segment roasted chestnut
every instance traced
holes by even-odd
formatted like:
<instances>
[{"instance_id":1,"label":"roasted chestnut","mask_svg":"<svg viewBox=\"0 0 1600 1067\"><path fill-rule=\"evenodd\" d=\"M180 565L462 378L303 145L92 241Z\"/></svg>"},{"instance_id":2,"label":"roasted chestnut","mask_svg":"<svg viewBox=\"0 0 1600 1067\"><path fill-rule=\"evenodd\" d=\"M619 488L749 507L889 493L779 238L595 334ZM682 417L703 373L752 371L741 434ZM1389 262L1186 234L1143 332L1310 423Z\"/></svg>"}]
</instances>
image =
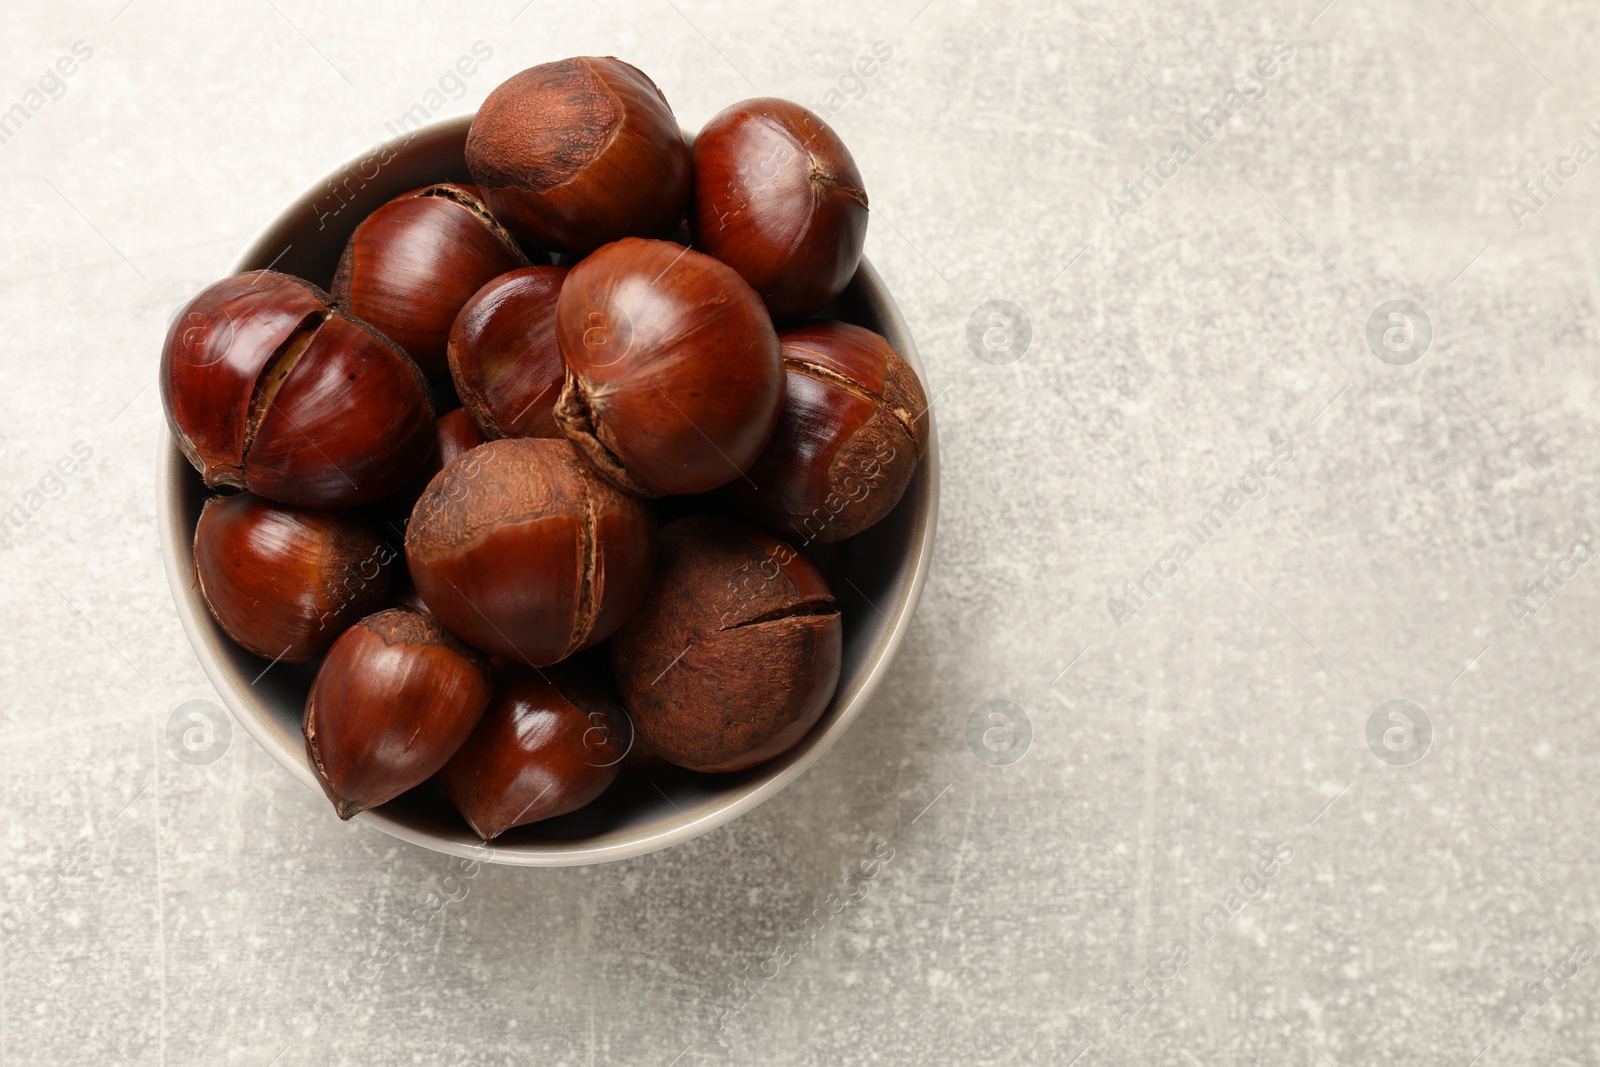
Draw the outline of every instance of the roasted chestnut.
<instances>
[{"instance_id":1,"label":"roasted chestnut","mask_svg":"<svg viewBox=\"0 0 1600 1067\"><path fill-rule=\"evenodd\" d=\"M800 547L846 539L877 523L898 504L925 451L928 434L927 399L916 373L882 336L864 328L837 321L808 322L780 333L787 381L783 411L768 446L745 475L731 485L732 492L759 519Z\"/></svg>"},{"instance_id":2,"label":"roasted chestnut","mask_svg":"<svg viewBox=\"0 0 1600 1067\"><path fill-rule=\"evenodd\" d=\"M641 738L664 759L691 770L717 772L742 770L783 754L809 732L830 703L841 670L842 638L840 619L827 583L810 563L789 546L759 530L719 519L691 518L671 522L661 530L659 567L648 594L612 641L613 662L622 699Z\"/></svg>"},{"instance_id":3,"label":"roasted chestnut","mask_svg":"<svg viewBox=\"0 0 1600 1067\"><path fill-rule=\"evenodd\" d=\"M486 437L560 437L553 413L565 373L555 329L556 303L568 268L555 266L534 266L504 274L486 284L462 308L449 332L448 357L451 375L463 405Z\"/></svg>"},{"instance_id":4,"label":"roasted chestnut","mask_svg":"<svg viewBox=\"0 0 1600 1067\"><path fill-rule=\"evenodd\" d=\"M402 488L422 467L434 446L434 417L425 378L405 352L368 325L333 309L327 293L300 279L268 270L228 277L206 288L176 315L164 345L160 381L168 421L178 445L209 486L236 486L276 501L312 507L343 507L374 502Z\"/></svg>"},{"instance_id":5,"label":"roasted chestnut","mask_svg":"<svg viewBox=\"0 0 1600 1067\"><path fill-rule=\"evenodd\" d=\"M557 336L568 373L555 413L563 432L604 477L626 492L642 496L697 493L728 483L750 465L769 441L782 402L784 382L779 344L768 315L754 291L725 264L674 243L628 238L602 248L575 266L562 287L557 307Z\"/></svg>"},{"instance_id":6,"label":"roasted chestnut","mask_svg":"<svg viewBox=\"0 0 1600 1067\"><path fill-rule=\"evenodd\" d=\"M524 69L491 92L475 115L465 147L466 163L496 217L518 236L533 245L580 256L623 236L667 237L679 226L689 198L691 154L668 104L654 83L635 67L612 57L577 57Z\"/></svg>"},{"instance_id":7,"label":"roasted chestnut","mask_svg":"<svg viewBox=\"0 0 1600 1067\"><path fill-rule=\"evenodd\" d=\"M411 509L432 478L457 457L485 443L486 439L469 413L463 408L458 408L436 419L436 444L433 455L414 484L404 511L408 517Z\"/></svg>"},{"instance_id":8,"label":"roasted chestnut","mask_svg":"<svg viewBox=\"0 0 1600 1067\"><path fill-rule=\"evenodd\" d=\"M486 443L486 439L468 412L463 408L459 408L440 417L436 423L437 442L434 462L437 466L433 473L438 472L460 455Z\"/></svg>"},{"instance_id":9,"label":"roasted chestnut","mask_svg":"<svg viewBox=\"0 0 1600 1067\"><path fill-rule=\"evenodd\" d=\"M836 133L817 115L792 101L760 97L738 103L717 114L696 137L693 146L693 199L689 217L696 247L733 267L761 296L778 322L801 318L823 308L845 288L858 268L868 223L868 200L857 165Z\"/></svg>"},{"instance_id":10,"label":"roasted chestnut","mask_svg":"<svg viewBox=\"0 0 1600 1067\"><path fill-rule=\"evenodd\" d=\"M569 660L541 672L519 664L498 672L494 695L475 731L439 774L440 785L475 832L490 841L509 829L576 811L590 803L611 784L632 744L632 725L621 707L586 666Z\"/></svg>"},{"instance_id":11,"label":"roasted chestnut","mask_svg":"<svg viewBox=\"0 0 1600 1067\"><path fill-rule=\"evenodd\" d=\"M235 642L252 653L274 661L303 662L319 658L352 623L384 606L389 594L392 566L398 556L370 528L344 513L276 505L247 493L210 499L202 509L194 539L196 575L201 593L216 620Z\"/></svg>"},{"instance_id":12,"label":"roasted chestnut","mask_svg":"<svg viewBox=\"0 0 1600 1067\"><path fill-rule=\"evenodd\" d=\"M360 620L336 641L318 671L307 700L303 729L310 764L341 819L387 802L435 774L470 736L491 697L492 679L487 659L455 638L430 616L402 609L389 609Z\"/></svg>"},{"instance_id":13,"label":"roasted chestnut","mask_svg":"<svg viewBox=\"0 0 1600 1067\"><path fill-rule=\"evenodd\" d=\"M402 347L430 377L447 378L446 343L456 315L478 289L497 276L529 264L515 240L493 217L474 187L444 183L413 190L384 204L360 223L346 245L330 290L337 301Z\"/></svg>"},{"instance_id":14,"label":"roasted chestnut","mask_svg":"<svg viewBox=\"0 0 1600 1067\"><path fill-rule=\"evenodd\" d=\"M644 593L655 559L656 522L647 507L598 478L565 439L517 438L490 442L458 458L433 479L414 509L405 544L410 573L427 607L451 630L481 649L536 666L552 664L613 634Z\"/></svg>"}]
</instances>

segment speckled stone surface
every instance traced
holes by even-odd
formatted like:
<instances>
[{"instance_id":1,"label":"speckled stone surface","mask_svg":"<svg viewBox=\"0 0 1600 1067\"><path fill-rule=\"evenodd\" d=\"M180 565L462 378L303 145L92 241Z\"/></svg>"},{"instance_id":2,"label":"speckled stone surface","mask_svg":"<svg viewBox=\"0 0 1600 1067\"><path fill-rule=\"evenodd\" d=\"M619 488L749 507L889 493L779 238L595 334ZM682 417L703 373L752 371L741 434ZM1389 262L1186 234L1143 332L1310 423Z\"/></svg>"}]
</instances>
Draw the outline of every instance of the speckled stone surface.
<instances>
[{"instance_id":1,"label":"speckled stone surface","mask_svg":"<svg viewBox=\"0 0 1600 1067\"><path fill-rule=\"evenodd\" d=\"M1253 5L945 0L789 5L700 0L607 4L357 5L70 0L6 6L0 38L0 283L0 711L0 1064L181 1065L532 1064L1575 1065L1600 1061L1600 892L1595 874L1599 578L1588 520L1600 520L1600 372L1596 361L1600 98L1593 75L1600 9L1570 0L1310 0ZM919 338L935 401L945 470L937 559L909 639L864 718L801 782L735 824L665 853L593 869L472 871L333 815L223 716L184 747L182 705L216 699L179 628L158 559L155 462L165 431L152 376L167 318L313 177L380 140L408 110L461 114L522 66L577 53L619 54L651 73L689 129L746 95L786 95L824 110L853 150L873 198L868 248ZM479 43L492 54L471 78L449 73Z\"/></svg>"}]
</instances>

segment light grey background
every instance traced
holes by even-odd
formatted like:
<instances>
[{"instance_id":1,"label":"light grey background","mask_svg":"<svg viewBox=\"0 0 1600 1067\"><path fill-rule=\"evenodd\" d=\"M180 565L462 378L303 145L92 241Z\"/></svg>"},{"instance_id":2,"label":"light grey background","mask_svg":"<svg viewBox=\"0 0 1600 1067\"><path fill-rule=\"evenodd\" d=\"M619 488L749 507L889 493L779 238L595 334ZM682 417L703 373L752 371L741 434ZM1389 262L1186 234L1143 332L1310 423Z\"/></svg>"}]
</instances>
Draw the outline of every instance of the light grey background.
<instances>
[{"instance_id":1,"label":"light grey background","mask_svg":"<svg viewBox=\"0 0 1600 1067\"><path fill-rule=\"evenodd\" d=\"M1259 5L940 0L796 5L725 0L395 6L7 1L0 38L0 112L82 40L93 54L0 150L6 225L0 248L0 507L28 513L0 554L0 1062L24 1064L1377 1064L1590 1064L1599 1044L1596 902L1597 570L1575 546L1597 496L1597 160L1514 213L1506 201L1600 128L1594 61L1600 8L1565 0L1275 0ZM237 728L195 764L167 736L175 708L215 698L179 629L158 560L154 464L165 429L152 379L167 318L313 177L380 140L480 40L494 55L435 114L463 113L518 68L575 53L619 54L651 73L691 130L737 98L771 93L826 107L830 87L854 93L831 117L865 173L874 211L868 247L918 336L936 399L945 474L937 560L908 642L863 720L805 779L748 817L695 842L633 862L568 871L483 869L445 890L454 863L335 818ZM1392 366L1368 346L1368 317L1391 299L1418 304L1434 336L1420 361ZM968 345L969 316L991 299L1023 308L1033 337L998 366ZM1433 739L1420 763L1368 744L1368 718L1394 698L1423 708ZM1187 531L1273 443L1293 454L1203 547ZM1187 130L1281 41L1294 50L1208 144ZM1195 154L1125 218L1108 201L1181 138ZM797 933L876 846L894 857L803 945ZM1158 565L1173 575L1120 627L1106 601ZM1021 707L1032 741L1015 763L1022 733L973 712L996 699ZM881 40L894 56L857 88L850 65ZM93 454L60 488L48 473L79 441ZM1567 561L1569 580L1538 601L1524 587ZM1191 927L1218 904L1229 921L1207 941ZM1180 537L1198 549L1180 568L1162 562ZM741 977L754 998L726 1019Z\"/></svg>"}]
</instances>

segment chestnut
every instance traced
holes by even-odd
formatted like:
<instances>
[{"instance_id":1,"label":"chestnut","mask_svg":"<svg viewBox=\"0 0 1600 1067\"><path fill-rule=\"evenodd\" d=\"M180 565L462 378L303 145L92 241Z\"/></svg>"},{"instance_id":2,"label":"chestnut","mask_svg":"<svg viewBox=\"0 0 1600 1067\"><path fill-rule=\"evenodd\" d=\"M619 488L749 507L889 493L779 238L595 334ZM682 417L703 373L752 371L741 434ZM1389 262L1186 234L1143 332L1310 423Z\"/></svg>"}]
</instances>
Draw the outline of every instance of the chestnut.
<instances>
[{"instance_id":1,"label":"chestnut","mask_svg":"<svg viewBox=\"0 0 1600 1067\"><path fill-rule=\"evenodd\" d=\"M657 86L638 69L613 57L575 57L526 69L493 89L475 115L465 147L466 164L493 212L513 233L533 245L580 256L623 236L667 237L679 226L689 198L690 152L671 110Z\"/></svg>"},{"instance_id":2,"label":"chestnut","mask_svg":"<svg viewBox=\"0 0 1600 1067\"><path fill-rule=\"evenodd\" d=\"M557 266L532 266L505 274L485 284L461 309L451 329L447 351L451 376L463 405L486 437L560 437L553 413L565 373L555 330L556 301L569 268Z\"/></svg>"},{"instance_id":3,"label":"chestnut","mask_svg":"<svg viewBox=\"0 0 1600 1067\"><path fill-rule=\"evenodd\" d=\"M335 642L314 679L305 708L303 731L310 764L341 819L385 803L434 775L469 737L491 698L492 679L487 659L458 640L430 616L402 609L387 609L357 622Z\"/></svg>"},{"instance_id":4,"label":"chestnut","mask_svg":"<svg viewBox=\"0 0 1600 1067\"><path fill-rule=\"evenodd\" d=\"M640 738L665 760L691 770L713 772L741 771L783 754L809 732L830 703L841 672L842 626L828 585L814 567L791 547L759 530L721 519L700 517L674 521L661 529L659 570L643 602L611 641L618 688Z\"/></svg>"},{"instance_id":5,"label":"chestnut","mask_svg":"<svg viewBox=\"0 0 1600 1067\"><path fill-rule=\"evenodd\" d=\"M927 399L916 373L883 336L843 321L807 322L780 333L787 381L783 410L769 445L731 491L757 518L801 547L846 539L877 523L897 505L925 453L928 436Z\"/></svg>"},{"instance_id":6,"label":"chestnut","mask_svg":"<svg viewBox=\"0 0 1600 1067\"><path fill-rule=\"evenodd\" d=\"M565 439L519 438L492 441L458 458L433 479L415 506L404 543L410 574L430 611L455 633L483 650L535 666L552 664L611 635L643 596L655 560L656 523L647 506L598 479Z\"/></svg>"},{"instance_id":7,"label":"chestnut","mask_svg":"<svg viewBox=\"0 0 1600 1067\"><path fill-rule=\"evenodd\" d=\"M626 492L641 496L700 493L731 481L753 462L770 439L783 398L784 381L779 342L766 311L753 290L725 264L674 243L628 238L604 247L577 264L568 275L557 303L557 336L568 374L555 411L562 431L605 478Z\"/></svg>"},{"instance_id":8,"label":"chestnut","mask_svg":"<svg viewBox=\"0 0 1600 1067\"><path fill-rule=\"evenodd\" d=\"M421 468L434 446L434 415L425 378L410 357L372 327L333 308L328 294L306 281L272 271L257 271L225 278L202 291L175 316L164 346L159 380L168 421L178 445L210 487L233 486L279 502L312 507L345 507L374 502L402 488Z\"/></svg>"},{"instance_id":9,"label":"chestnut","mask_svg":"<svg viewBox=\"0 0 1600 1067\"><path fill-rule=\"evenodd\" d=\"M815 113L786 99L758 98L732 105L714 116L695 138L693 149L693 198L689 214L696 247L733 267L761 296L776 321L799 319L821 309L841 293L858 269L868 222L868 200L857 165L835 131Z\"/></svg>"},{"instance_id":10,"label":"chestnut","mask_svg":"<svg viewBox=\"0 0 1600 1067\"><path fill-rule=\"evenodd\" d=\"M351 624L382 607L387 601L396 553L382 542L373 530L344 513L275 505L247 493L207 500L198 519L194 542L196 577L202 596L221 627L237 644L256 655L276 661L303 662L319 658Z\"/></svg>"},{"instance_id":11,"label":"chestnut","mask_svg":"<svg viewBox=\"0 0 1600 1067\"><path fill-rule=\"evenodd\" d=\"M431 378L447 378L446 344L455 316L480 287L492 279L529 263L513 237L495 220L474 187L443 183L412 190L382 205L359 224L343 251L331 289L334 299L401 346Z\"/></svg>"},{"instance_id":12,"label":"chestnut","mask_svg":"<svg viewBox=\"0 0 1600 1067\"><path fill-rule=\"evenodd\" d=\"M436 449L432 463L434 475L459 456L485 443L486 439L468 412L463 408L459 408L440 417L436 422Z\"/></svg>"},{"instance_id":13,"label":"chestnut","mask_svg":"<svg viewBox=\"0 0 1600 1067\"><path fill-rule=\"evenodd\" d=\"M587 667L570 660L542 672L517 664L498 673L493 698L474 732L439 774L440 785L474 831L490 841L512 828L573 812L592 802L611 784L631 746L632 726L624 711Z\"/></svg>"}]
</instances>

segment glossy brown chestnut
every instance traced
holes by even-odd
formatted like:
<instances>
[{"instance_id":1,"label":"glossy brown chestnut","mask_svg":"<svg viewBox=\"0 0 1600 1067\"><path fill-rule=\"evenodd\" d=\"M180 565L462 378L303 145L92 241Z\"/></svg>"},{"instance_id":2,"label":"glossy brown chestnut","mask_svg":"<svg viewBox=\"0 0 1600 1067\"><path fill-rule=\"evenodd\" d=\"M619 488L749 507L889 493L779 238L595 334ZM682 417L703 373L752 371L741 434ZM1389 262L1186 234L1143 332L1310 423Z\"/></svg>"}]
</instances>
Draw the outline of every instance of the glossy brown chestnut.
<instances>
[{"instance_id":1,"label":"glossy brown chestnut","mask_svg":"<svg viewBox=\"0 0 1600 1067\"><path fill-rule=\"evenodd\" d=\"M421 469L433 447L434 417L425 377L405 353L371 327L332 308L329 295L304 280L269 271L257 271L225 278L201 292L175 316L164 346L159 382L169 423L179 447L211 487L234 486L280 502L315 507L344 507L374 502L400 489Z\"/></svg>"},{"instance_id":2,"label":"glossy brown chestnut","mask_svg":"<svg viewBox=\"0 0 1600 1067\"><path fill-rule=\"evenodd\" d=\"M793 549L762 531L719 519L695 518L674 521L661 530L659 570L642 604L612 640L612 653L619 690L641 739L666 760L691 770L717 772L742 770L781 755L807 734L831 702L841 670L842 631L830 589L815 568Z\"/></svg>"},{"instance_id":3,"label":"glossy brown chestnut","mask_svg":"<svg viewBox=\"0 0 1600 1067\"><path fill-rule=\"evenodd\" d=\"M777 335L759 298L737 274L717 260L670 242L628 238L604 247L575 266L562 287L557 309L557 335L568 373L555 413L563 432L604 477L625 491L642 496L700 493L731 481L754 461L771 436L783 398L784 379Z\"/></svg>"},{"instance_id":4,"label":"glossy brown chestnut","mask_svg":"<svg viewBox=\"0 0 1600 1067\"><path fill-rule=\"evenodd\" d=\"M611 57L577 57L524 69L491 92L475 115L466 144L466 163L494 214L514 233L532 245L582 255L623 236L667 237L680 224L689 198L690 153L670 108L654 83L637 68Z\"/></svg>"},{"instance_id":5,"label":"glossy brown chestnut","mask_svg":"<svg viewBox=\"0 0 1600 1067\"><path fill-rule=\"evenodd\" d=\"M208 500L198 520L194 544L196 575L202 595L216 620L237 644L256 655L280 662L305 662L321 656L350 625L385 605L397 556L370 528L344 513L276 505L247 493Z\"/></svg>"},{"instance_id":6,"label":"glossy brown chestnut","mask_svg":"<svg viewBox=\"0 0 1600 1067\"><path fill-rule=\"evenodd\" d=\"M536 666L552 664L611 635L633 609L647 586L655 559L656 524L647 506L597 478L565 439L521 438L492 441L458 458L434 478L415 507L404 544L411 575L425 603L448 628L481 649Z\"/></svg>"},{"instance_id":7,"label":"glossy brown chestnut","mask_svg":"<svg viewBox=\"0 0 1600 1067\"><path fill-rule=\"evenodd\" d=\"M517 664L498 673L493 698L474 732L440 773L440 784L472 829L488 841L510 829L575 811L595 800L612 782L631 745L632 726L622 708L592 673L572 660L541 671Z\"/></svg>"},{"instance_id":8,"label":"glossy brown chestnut","mask_svg":"<svg viewBox=\"0 0 1600 1067\"><path fill-rule=\"evenodd\" d=\"M504 274L486 284L462 307L449 333L448 358L451 375L463 405L486 437L561 437L553 413L565 373L555 329L556 304L568 268L556 266L534 266Z\"/></svg>"},{"instance_id":9,"label":"glossy brown chestnut","mask_svg":"<svg viewBox=\"0 0 1600 1067\"><path fill-rule=\"evenodd\" d=\"M435 474L459 456L487 442L487 440L465 408L459 408L440 417L436 422L437 444L433 463L437 465L433 472Z\"/></svg>"},{"instance_id":10,"label":"glossy brown chestnut","mask_svg":"<svg viewBox=\"0 0 1600 1067\"><path fill-rule=\"evenodd\" d=\"M471 735L491 696L492 678L486 657L463 644L429 616L402 609L388 609L359 621L334 643L311 686L302 728L311 765L341 820L387 802L435 774Z\"/></svg>"},{"instance_id":11,"label":"glossy brown chestnut","mask_svg":"<svg viewBox=\"0 0 1600 1067\"><path fill-rule=\"evenodd\" d=\"M801 318L823 308L842 291L854 275L860 259L868 223L868 200L857 165L836 133L818 115L786 99L758 98L735 104L716 115L696 137L693 146L694 190L690 216L696 247L733 267L761 296L778 323Z\"/></svg>"},{"instance_id":12,"label":"glossy brown chestnut","mask_svg":"<svg viewBox=\"0 0 1600 1067\"><path fill-rule=\"evenodd\" d=\"M780 333L787 381L784 407L770 443L744 477L731 485L733 493L755 516L799 547L849 538L877 523L898 504L925 451L928 434L927 399L916 373L882 336L858 326L836 321L808 322Z\"/></svg>"},{"instance_id":13,"label":"glossy brown chestnut","mask_svg":"<svg viewBox=\"0 0 1600 1067\"><path fill-rule=\"evenodd\" d=\"M446 343L455 316L479 288L497 276L529 264L514 238L495 220L474 187L445 183L414 190L386 203L361 222L345 247L331 289L336 300L401 346L430 377L447 378Z\"/></svg>"}]
</instances>

